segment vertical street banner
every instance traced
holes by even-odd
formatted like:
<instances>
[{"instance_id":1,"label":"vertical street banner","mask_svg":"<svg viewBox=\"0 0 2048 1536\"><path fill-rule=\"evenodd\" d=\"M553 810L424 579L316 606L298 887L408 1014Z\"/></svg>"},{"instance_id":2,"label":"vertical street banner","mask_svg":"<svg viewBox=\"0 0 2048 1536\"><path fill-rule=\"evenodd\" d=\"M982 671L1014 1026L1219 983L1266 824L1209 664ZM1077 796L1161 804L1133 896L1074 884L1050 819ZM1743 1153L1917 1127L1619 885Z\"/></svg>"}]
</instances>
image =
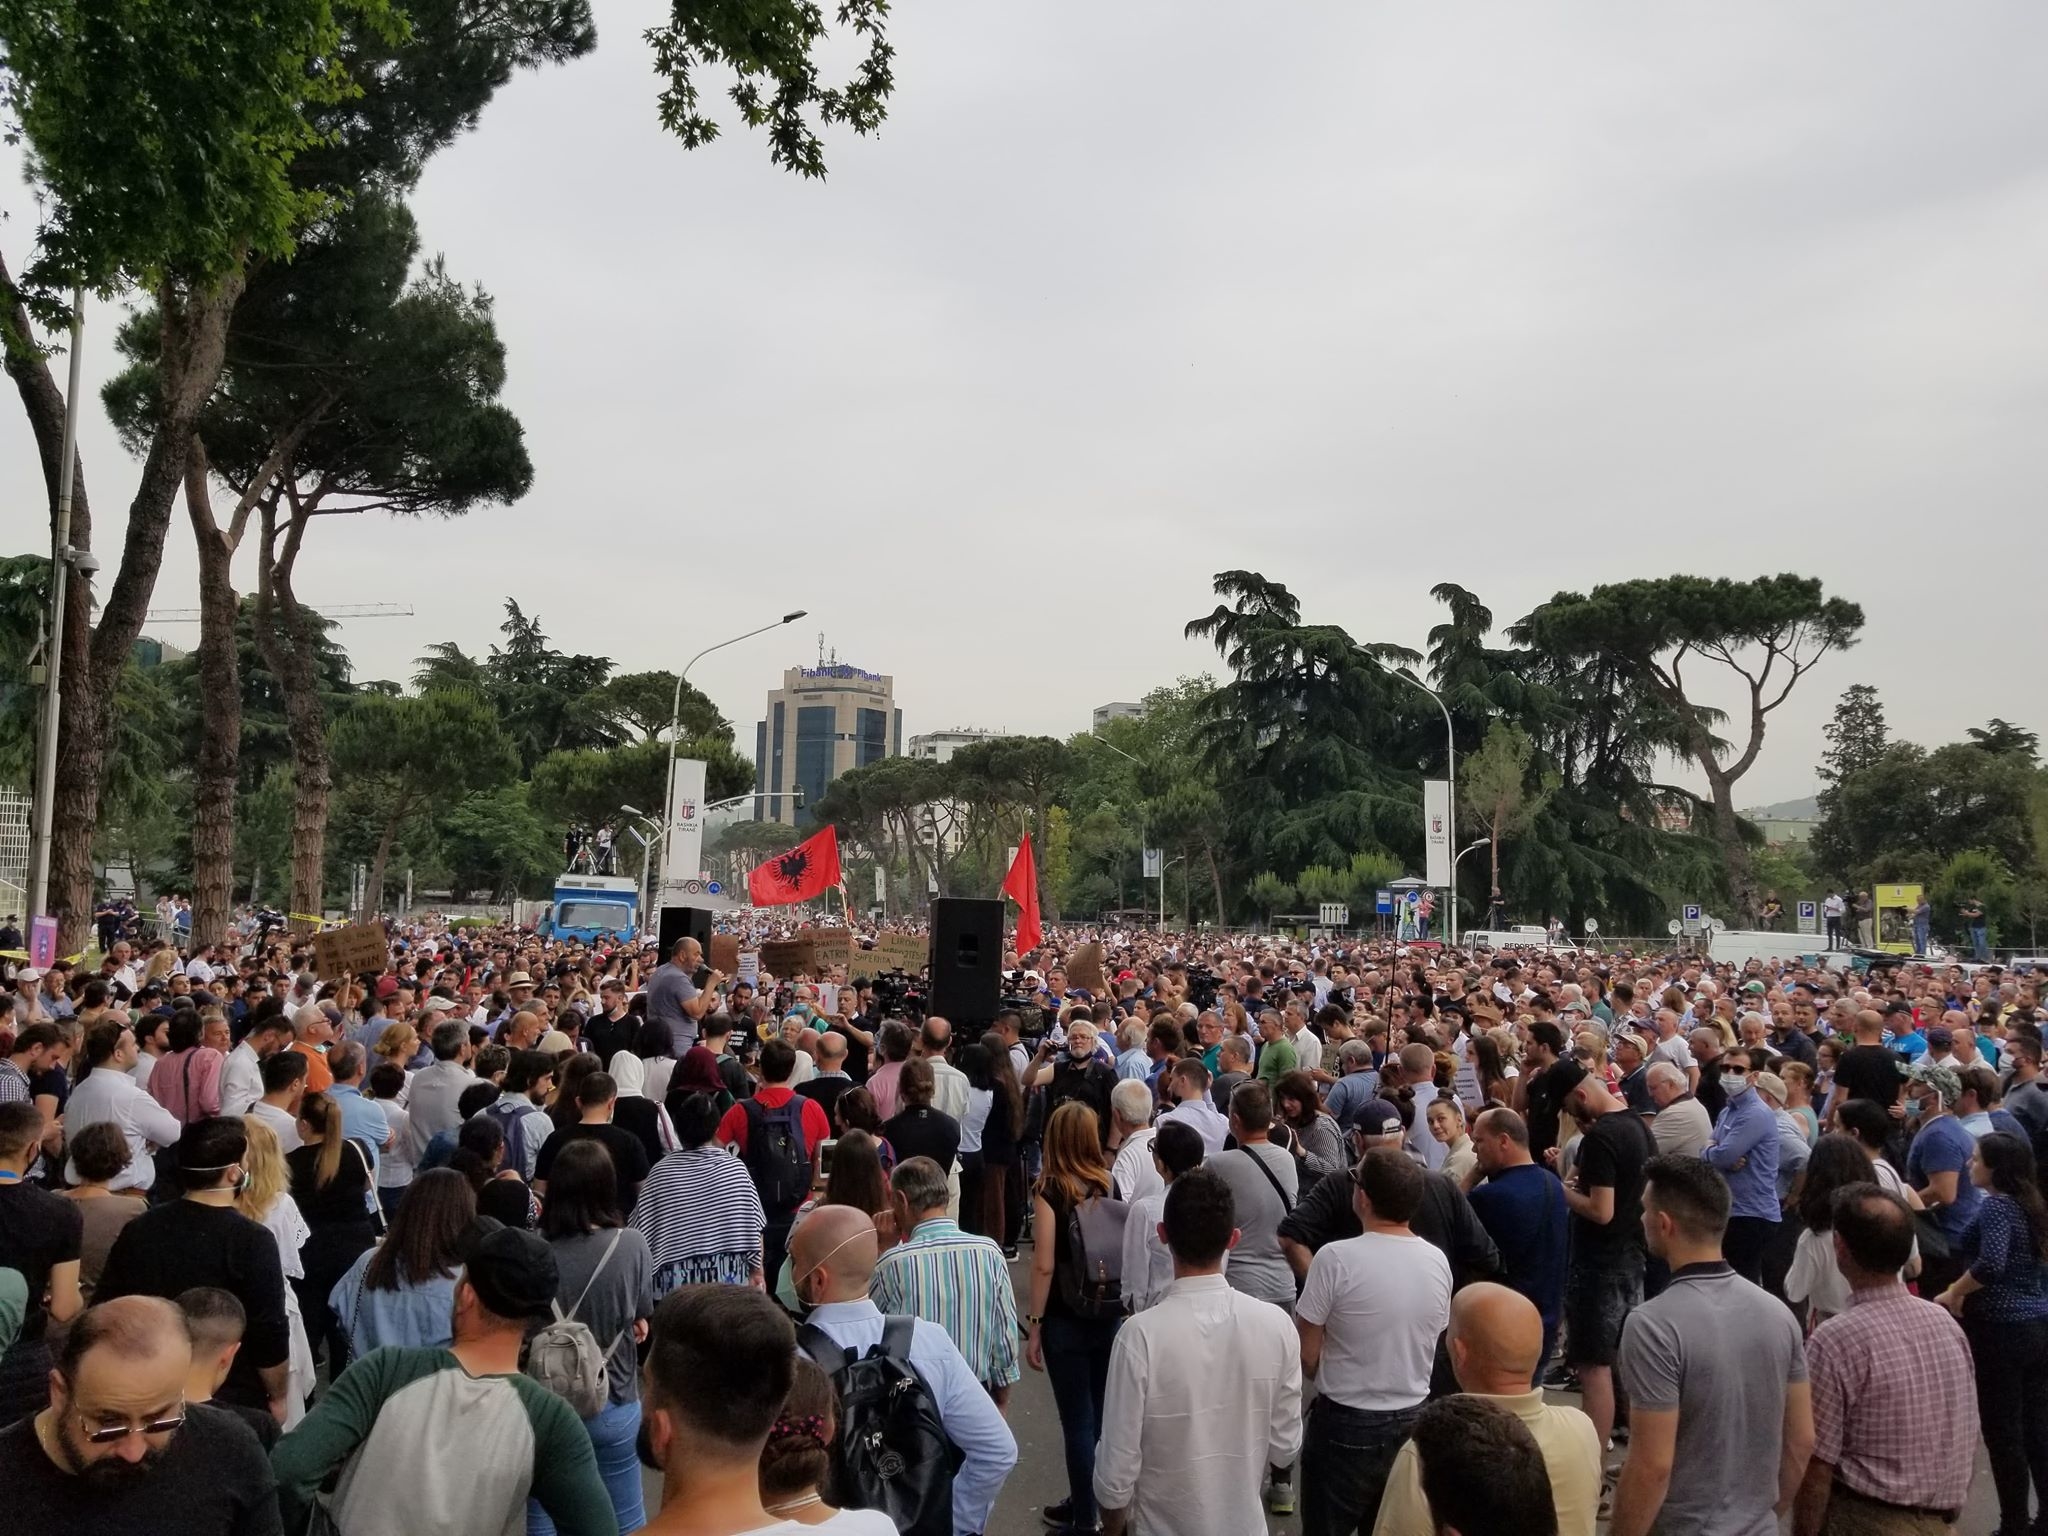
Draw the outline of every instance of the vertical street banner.
<instances>
[{"instance_id":1,"label":"vertical street banner","mask_svg":"<svg viewBox=\"0 0 2048 1536\"><path fill-rule=\"evenodd\" d=\"M1449 780L1425 780L1423 788L1423 816L1425 840L1425 885L1435 889L1449 889L1452 876L1451 823L1451 796Z\"/></svg>"},{"instance_id":2,"label":"vertical street banner","mask_svg":"<svg viewBox=\"0 0 2048 1536\"><path fill-rule=\"evenodd\" d=\"M702 878L703 810L707 778L707 764L702 760L678 758L674 761L669 804L670 821L665 842L662 867L664 884Z\"/></svg>"}]
</instances>

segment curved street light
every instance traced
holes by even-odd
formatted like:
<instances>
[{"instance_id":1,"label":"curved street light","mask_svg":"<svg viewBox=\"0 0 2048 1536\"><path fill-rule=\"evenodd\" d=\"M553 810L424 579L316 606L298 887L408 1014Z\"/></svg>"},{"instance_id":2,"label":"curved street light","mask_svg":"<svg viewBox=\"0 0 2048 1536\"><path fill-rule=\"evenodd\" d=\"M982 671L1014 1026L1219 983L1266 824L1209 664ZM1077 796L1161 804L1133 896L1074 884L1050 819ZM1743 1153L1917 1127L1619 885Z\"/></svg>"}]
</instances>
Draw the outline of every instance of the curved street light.
<instances>
[{"instance_id":1,"label":"curved street light","mask_svg":"<svg viewBox=\"0 0 2048 1536\"><path fill-rule=\"evenodd\" d=\"M672 709L671 733L663 827L663 842L665 858L671 844L675 823L675 801L674 774L680 730L680 708L682 693L690 671L697 662L713 652L789 624L807 616L806 610L797 610L785 614L778 620L706 647L690 658L678 676Z\"/></svg>"},{"instance_id":2,"label":"curved street light","mask_svg":"<svg viewBox=\"0 0 2048 1536\"><path fill-rule=\"evenodd\" d=\"M1425 684L1408 668L1395 669L1368 650L1360 646L1359 651L1385 674L1405 681L1432 698L1443 714L1447 737L1447 775L1449 794L1449 806L1446 843L1453 846L1456 842L1456 809L1455 742L1452 718L1447 705L1439 693ZM1451 886L1447 894L1449 941L1452 947L1457 946L1458 920L1456 906L1456 867L1454 858L1451 873Z\"/></svg>"}]
</instances>

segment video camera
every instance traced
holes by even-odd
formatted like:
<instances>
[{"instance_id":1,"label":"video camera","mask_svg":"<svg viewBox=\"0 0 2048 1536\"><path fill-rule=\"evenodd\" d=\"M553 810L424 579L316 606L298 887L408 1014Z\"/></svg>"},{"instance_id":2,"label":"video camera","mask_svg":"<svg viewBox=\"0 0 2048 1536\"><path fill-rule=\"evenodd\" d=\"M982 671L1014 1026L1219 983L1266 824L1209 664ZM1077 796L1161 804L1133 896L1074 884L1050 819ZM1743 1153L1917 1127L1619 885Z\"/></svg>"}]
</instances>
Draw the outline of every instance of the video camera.
<instances>
[{"instance_id":1,"label":"video camera","mask_svg":"<svg viewBox=\"0 0 2048 1536\"><path fill-rule=\"evenodd\" d=\"M884 1019L897 1019L920 1025L927 1012L927 1000L919 979L910 977L900 967L877 973L869 981L878 1015Z\"/></svg>"},{"instance_id":2,"label":"video camera","mask_svg":"<svg viewBox=\"0 0 2048 1536\"><path fill-rule=\"evenodd\" d=\"M1199 1011L1206 1012L1213 1008L1220 986L1220 979L1214 971L1204 967L1188 966L1185 972L1188 984L1188 1000L1194 1004Z\"/></svg>"}]
</instances>

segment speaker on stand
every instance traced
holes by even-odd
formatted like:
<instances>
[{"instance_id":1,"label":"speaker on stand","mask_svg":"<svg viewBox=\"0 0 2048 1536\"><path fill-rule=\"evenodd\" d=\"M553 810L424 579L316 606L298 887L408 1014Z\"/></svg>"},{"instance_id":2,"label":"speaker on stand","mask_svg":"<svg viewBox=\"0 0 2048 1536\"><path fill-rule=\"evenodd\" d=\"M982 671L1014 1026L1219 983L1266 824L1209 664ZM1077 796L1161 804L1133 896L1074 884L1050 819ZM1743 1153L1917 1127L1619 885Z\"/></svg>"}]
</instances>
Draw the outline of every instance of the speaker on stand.
<instances>
[{"instance_id":1,"label":"speaker on stand","mask_svg":"<svg viewBox=\"0 0 2048 1536\"><path fill-rule=\"evenodd\" d=\"M1003 904L999 899L941 898L931 902L931 933L929 1009L952 1023L956 1029L985 1027L992 1022L1000 1004L1003 943Z\"/></svg>"}]
</instances>

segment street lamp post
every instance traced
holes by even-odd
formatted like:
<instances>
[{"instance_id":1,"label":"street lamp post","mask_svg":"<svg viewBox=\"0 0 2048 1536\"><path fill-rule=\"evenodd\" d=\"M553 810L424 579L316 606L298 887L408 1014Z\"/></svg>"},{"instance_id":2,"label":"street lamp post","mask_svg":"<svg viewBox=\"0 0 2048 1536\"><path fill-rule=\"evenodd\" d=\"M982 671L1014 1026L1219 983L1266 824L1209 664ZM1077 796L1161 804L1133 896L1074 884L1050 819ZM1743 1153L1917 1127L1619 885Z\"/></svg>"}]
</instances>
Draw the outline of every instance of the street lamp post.
<instances>
[{"instance_id":1,"label":"street lamp post","mask_svg":"<svg viewBox=\"0 0 2048 1536\"><path fill-rule=\"evenodd\" d=\"M1440 694L1423 683L1408 669L1393 669L1373 653L1361 649L1361 653L1386 674L1407 682L1433 699L1443 714L1447 737L1447 775L1450 805L1446 842L1455 846L1456 812L1455 740L1451 714ZM1458 922L1456 907L1456 867L1454 859L1451 875L1451 887L1447 893L1449 942L1452 947L1457 946Z\"/></svg>"},{"instance_id":2,"label":"street lamp post","mask_svg":"<svg viewBox=\"0 0 2048 1536\"><path fill-rule=\"evenodd\" d=\"M776 621L704 648L687 662L678 677L672 709L670 749L665 797L663 845L665 859L671 845L675 824L674 770L680 731L680 708L682 693L690 671L705 655L794 622L806 616L806 610L797 610L786 614Z\"/></svg>"},{"instance_id":3,"label":"street lamp post","mask_svg":"<svg viewBox=\"0 0 2048 1536\"><path fill-rule=\"evenodd\" d=\"M1089 738L1143 770L1146 765L1134 755L1106 740L1096 730L1090 729ZM1161 912L1160 931L1163 931L1164 901L1164 868L1163 864L1160 879L1160 904ZM1140 829L1141 833L1141 853L1148 845L1147 828L1141 807ZM1119 900L1122 898L1121 878Z\"/></svg>"}]
</instances>

